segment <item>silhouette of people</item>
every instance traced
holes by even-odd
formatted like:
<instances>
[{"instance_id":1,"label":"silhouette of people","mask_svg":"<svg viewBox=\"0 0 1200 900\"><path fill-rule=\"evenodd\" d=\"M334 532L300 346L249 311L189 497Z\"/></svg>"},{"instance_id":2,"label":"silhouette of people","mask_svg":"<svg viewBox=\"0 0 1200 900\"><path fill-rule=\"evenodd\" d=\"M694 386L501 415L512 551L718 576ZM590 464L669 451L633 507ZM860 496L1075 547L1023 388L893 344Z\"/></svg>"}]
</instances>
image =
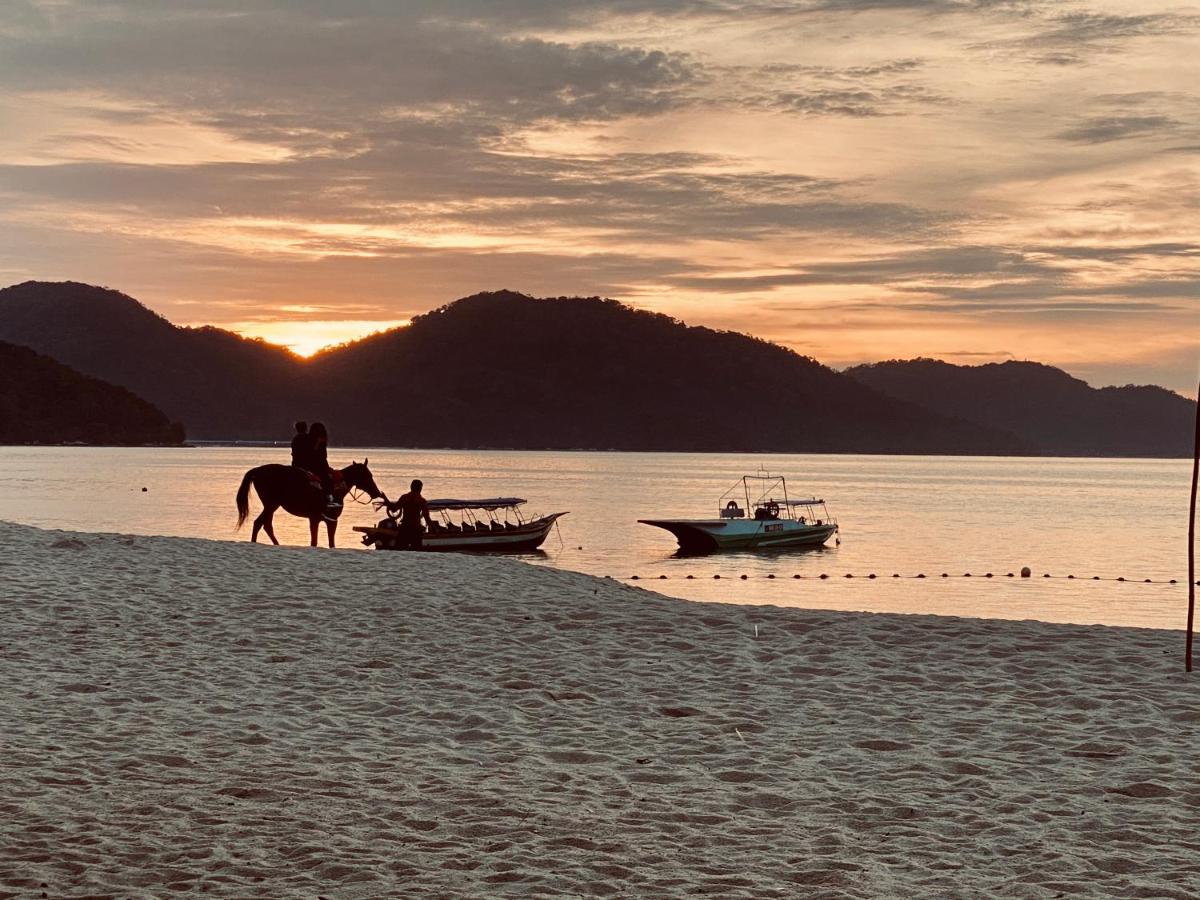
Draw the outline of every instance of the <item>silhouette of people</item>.
<instances>
[{"instance_id":1,"label":"silhouette of people","mask_svg":"<svg viewBox=\"0 0 1200 900\"><path fill-rule=\"evenodd\" d=\"M400 510L402 516L398 531L397 549L421 550L423 546L421 523L422 519L431 530L433 525L429 512L427 502L422 495L423 482L417 478L411 482L410 490L398 499L387 504L388 511Z\"/></svg>"},{"instance_id":2,"label":"silhouette of people","mask_svg":"<svg viewBox=\"0 0 1200 900\"><path fill-rule=\"evenodd\" d=\"M321 479L322 488L326 496L326 513L325 518L330 519L335 517L336 512L341 509L341 505L333 495L332 471L329 465L327 456L328 448L328 435L325 424L315 421L311 426L308 433L310 438L309 451L310 470Z\"/></svg>"},{"instance_id":3,"label":"silhouette of people","mask_svg":"<svg viewBox=\"0 0 1200 900\"><path fill-rule=\"evenodd\" d=\"M293 466L308 470L311 463L311 438L308 432L308 424L304 421L298 421L294 424L296 432L291 441L291 457Z\"/></svg>"}]
</instances>

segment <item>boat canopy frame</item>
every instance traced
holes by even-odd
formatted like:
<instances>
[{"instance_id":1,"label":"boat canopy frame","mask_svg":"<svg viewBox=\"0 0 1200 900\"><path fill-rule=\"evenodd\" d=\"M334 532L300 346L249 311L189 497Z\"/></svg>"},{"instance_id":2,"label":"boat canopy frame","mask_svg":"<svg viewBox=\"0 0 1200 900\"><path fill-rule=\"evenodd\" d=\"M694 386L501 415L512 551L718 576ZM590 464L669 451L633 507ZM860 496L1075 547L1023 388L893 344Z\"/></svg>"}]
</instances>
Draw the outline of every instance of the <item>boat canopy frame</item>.
<instances>
[{"instance_id":1,"label":"boat canopy frame","mask_svg":"<svg viewBox=\"0 0 1200 900\"><path fill-rule=\"evenodd\" d=\"M792 499L788 495L786 479L783 475L773 475L763 469L758 474L744 475L721 496L718 502L718 516L723 519L750 517L757 518L751 511L764 510L773 511L773 518L806 519L835 524L822 498ZM802 507L810 510L809 517L797 517L795 510ZM745 508L736 505L738 498L745 500ZM813 515L811 510L820 510L820 515ZM781 494L783 498L777 498L776 494Z\"/></svg>"}]
</instances>

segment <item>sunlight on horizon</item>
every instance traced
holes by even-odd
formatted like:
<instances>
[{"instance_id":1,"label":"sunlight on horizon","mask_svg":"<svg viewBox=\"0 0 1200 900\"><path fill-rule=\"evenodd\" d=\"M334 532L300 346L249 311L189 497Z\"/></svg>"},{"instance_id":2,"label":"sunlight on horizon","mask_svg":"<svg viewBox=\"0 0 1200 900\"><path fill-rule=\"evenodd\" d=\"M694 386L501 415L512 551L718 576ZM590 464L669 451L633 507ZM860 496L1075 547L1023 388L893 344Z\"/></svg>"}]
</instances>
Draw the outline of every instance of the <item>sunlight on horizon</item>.
<instances>
[{"instance_id":1,"label":"sunlight on horizon","mask_svg":"<svg viewBox=\"0 0 1200 900\"><path fill-rule=\"evenodd\" d=\"M386 321L347 321L333 320L287 321L283 320L232 324L229 329L247 338L261 339L269 343L285 347L301 357L311 357L323 349L362 339L374 334L407 326L411 320L402 319Z\"/></svg>"}]
</instances>

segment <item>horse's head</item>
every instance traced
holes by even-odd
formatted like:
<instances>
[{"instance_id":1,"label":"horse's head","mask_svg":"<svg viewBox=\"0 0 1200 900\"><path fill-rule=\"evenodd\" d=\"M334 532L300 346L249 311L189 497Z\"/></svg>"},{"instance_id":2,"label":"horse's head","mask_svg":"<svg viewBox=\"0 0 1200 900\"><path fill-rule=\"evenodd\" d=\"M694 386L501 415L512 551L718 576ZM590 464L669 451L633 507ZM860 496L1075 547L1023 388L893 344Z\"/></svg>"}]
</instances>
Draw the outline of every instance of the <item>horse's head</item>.
<instances>
[{"instance_id":1,"label":"horse's head","mask_svg":"<svg viewBox=\"0 0 1200 900\"><path fill-rule=\"evenodd\" d=\"M377 486L367 464L368 460L364 459L362 463L354 462L342 471L347 484L366 492L372 500L380 497L384 494Z\"/></svg>"}]
</instances>

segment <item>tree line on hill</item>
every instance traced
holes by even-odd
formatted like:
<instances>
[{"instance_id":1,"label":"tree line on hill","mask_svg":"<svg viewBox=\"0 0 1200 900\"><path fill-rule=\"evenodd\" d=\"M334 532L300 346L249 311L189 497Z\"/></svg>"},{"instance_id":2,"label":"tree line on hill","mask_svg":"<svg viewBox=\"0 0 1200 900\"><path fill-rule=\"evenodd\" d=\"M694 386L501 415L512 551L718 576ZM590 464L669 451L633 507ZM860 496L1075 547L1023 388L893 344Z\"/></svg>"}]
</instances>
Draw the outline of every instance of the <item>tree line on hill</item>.
<instances>
[{"instance_id":1,"label":"tree line on hill","mask_svg":"<svg viewBox=\"0 0 1200 900\"><path fill-rule=\"evenodd\" d=\"M124 388L82 374L26 347L0 342L0 371L5 375L0 381L0 444L75 443L128 445L145 444L178 444L186 438L182 425L170 422L162 412Z\"/></svg>"},{"instance_id":2,"label":"tree line on hill","mask_svg":"<svg viewBox=\"0 0 1200 900\"><path fill-rule=\"evenodd\" d=\"M416 447L1033 455L1190 456L1192 401L1157 387L1093 388L1061 371L1032 362L963 368L929 360L882 363L841 372L756 337L692 326L600 298L537 299L508 291L477 294L415 318L411 324L301 359L285 349L217 329L178 327L117 291L73 283L31 282L0 290L0 339L22 345L144 397L199 439L284 439L294 417L329 422L335 443Z\"/></svg>"}]
</instances>

